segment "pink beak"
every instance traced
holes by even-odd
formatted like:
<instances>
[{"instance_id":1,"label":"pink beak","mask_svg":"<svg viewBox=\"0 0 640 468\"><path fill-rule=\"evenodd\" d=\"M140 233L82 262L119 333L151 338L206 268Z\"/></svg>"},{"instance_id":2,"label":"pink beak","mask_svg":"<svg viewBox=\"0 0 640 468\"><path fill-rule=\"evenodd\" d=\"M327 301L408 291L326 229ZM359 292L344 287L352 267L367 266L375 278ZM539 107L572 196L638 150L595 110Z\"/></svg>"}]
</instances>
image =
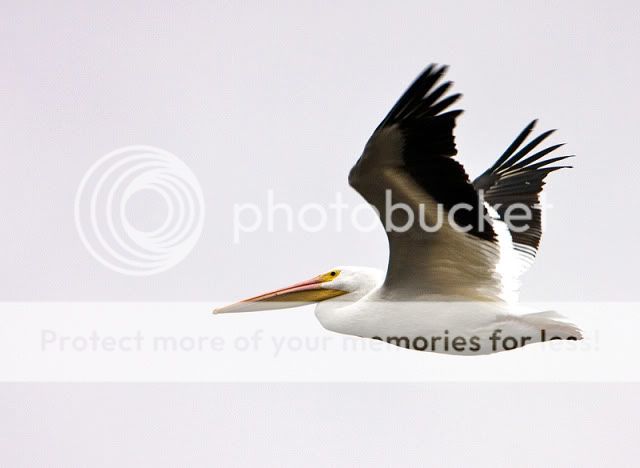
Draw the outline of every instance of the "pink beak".
<instances>
[{"instance_id":1,"label":"pink beak","mask_svg":"<svg viewBox=\"0 0 640 468\"><path fill-rule=\"evenodd\" d=\"M311 279L294 284L290 286L272 291L258 296L252 297L224 307L213 310L214 314L244 312L290 308L317 302L346 293L343 291L326 288L322 286L326 281L324 277L318 276Z\"/></svg>"}]
</instances>

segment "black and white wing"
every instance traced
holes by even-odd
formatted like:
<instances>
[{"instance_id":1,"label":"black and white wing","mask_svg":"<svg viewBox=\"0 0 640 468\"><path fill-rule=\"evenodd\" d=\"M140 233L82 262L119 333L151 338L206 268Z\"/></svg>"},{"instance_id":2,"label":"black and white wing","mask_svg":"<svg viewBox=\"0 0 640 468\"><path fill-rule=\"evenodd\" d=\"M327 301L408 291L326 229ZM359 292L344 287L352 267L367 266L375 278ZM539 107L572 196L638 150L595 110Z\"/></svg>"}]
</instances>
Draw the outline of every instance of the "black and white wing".
<instances>
[{"instance_id":1,"label":"black and white wing","mask_svg":"<svg viewBox=\"0 0 640 468\"><path fill-rule=\"evenodd\" d=\"M559 169L571 167L564 165L553 165L573 155L544 158L563 144L553 145L540 150L538 148L541 143L555 131L553 130L546 131L524 145L525 141L535 127L535 119L522 131L494 164L473 182L474 187L481 192L486 202L495 209L502 221L509 217L507 225L512 239L513 247L521 260L524 270L533 262L539 246L542 233L542 208L540 204L540 197L547 175Z\"/></svg>"},{"instance_id":2,"label":"black and white wing","mask_svg":"<svg viewBox=\"0 0 640 468\"><path fill-rule=\"evenodd\" d=\"M378 212L388 235L390 253L387 274L383 288L391 298L408 300L429 296L457 297L473 299L500 298L509 287L505 282L509 278L499 238L505 234L488 221L487 210L462 165L452 158L457 153L453 132L455 121L462 111L448 109L460 98L459 94L447 95L451 82L436 85L447 69L433 65L423 72L401 97L370 138L363 153L349 174L349 182ZM407 205L408 210L391 208L399 204ZM409 211L413 212L415 219L411 222Z\"/></svg>"}]
</instances>

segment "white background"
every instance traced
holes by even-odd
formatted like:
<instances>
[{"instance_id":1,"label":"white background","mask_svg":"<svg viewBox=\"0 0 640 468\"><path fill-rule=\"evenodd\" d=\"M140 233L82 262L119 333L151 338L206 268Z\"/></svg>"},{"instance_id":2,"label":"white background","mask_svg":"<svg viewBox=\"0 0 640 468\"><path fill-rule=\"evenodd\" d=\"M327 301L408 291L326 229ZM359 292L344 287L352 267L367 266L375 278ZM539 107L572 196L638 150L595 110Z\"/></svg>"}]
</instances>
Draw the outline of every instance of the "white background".
<instances>
[{"instance_id":1,"label":"white background","mask_svg":"<svg viewBox=\"0 0 640 468\"><path fill-rule=\"evenodd\" d=\"M637 226L638 134L638 8L634 2L400 2L191 2L183 7L167 2L83 2L4 5L0 35L4 55L0 96L0 140L4 165L0 202L5 229L0 230L3 253L0 298L6 300L151 300L226 301L309 277L339 265L386 266L387 253L384 231L363 234L349 227L337 233L334 225L318 233L287 232L281 222L271 234L264 229L233 244L233 204L248 202L266 205L267 190L274 189L276 200L298 207L309 202L330 203L339 191L351 205L361 200L347 185L347 174L373 129L416 75L430 62L450 64L449 78L464 95L460 105L466 110L456 131L460 159L473 177L489 167L527 123L538 116L540 129L559 128L551 142L568 142L563 152L576 155L574 170L553 174L545 191L552 204L538 260L525 279L524 300L636 300ZM73 200L82 176L99 157L120 147L135 144L153 145L176 154L195 172L203 189L207 214L201 240L186 261L162 275L135 279L115 273L94 260L79 240L73 220ZM164 205L159 202L133 213L139 217L163 217Z\"/></svg>"},{"instance_id":2,"label":"white background","mask_svg":"<svg viewBox=\"0 0 640 468\"><path fill-rule=\"evenodd\" d=\"M0 412L3 422L1 436L8 443L2 447L2 456L7 466L218 466L341 466L426 466L583 467L634 466L640 451L637 442L638 413L636 405L639 386L627 384L362 384L78 384L6 385L0 391L1 402L8 407Z\"/></svg>"},{"instance_id":3,"label":"white background","mask_svg":"<svg viewBox=\"0 0 640 468\"><path fill-rule=\"evenodd\" d=\"M567 141L566 152L578 154L573 171L553 175L547 190L552 207L538 261L525 279L523 299L538 301L637 301L637 190L639 13L636 2L275 2L131 2L26 2L2 5L0 13L0 141L3 165L0 193L1 230L0 299L7 301L184 301L223 302L318 274L337 264L385 266L384 233L275 231L244 235L240 244L233 244L233 203L264 203L268 189L274 189L278 201L330 203L338 190L353 204L360 200L346 185L346 174L373 129L414 76L429 62L448 63L465 111L456 132L460 158L473 176L486 169L531 118L540 117L540 128L560 128L553 141ZM631 466L638 457L637 386L620 384L508 384L336 385L316 383L301 385L95 385L5 384L0 390L0 463L7 466L168 465L339 465L564 466ZM73 199L82 174L102 155L129 144L149 144L173 152L191 167L203 187L207 211L203 236L189 258L168 272L145 279L116 274L95 261L80 243L73 221ZM140 216L154 220L163 210L149 205ZM629 347L621 362L636 367L637 355ZM612 313L601 318L616 323Z\"/></svg>"}]
</instances>

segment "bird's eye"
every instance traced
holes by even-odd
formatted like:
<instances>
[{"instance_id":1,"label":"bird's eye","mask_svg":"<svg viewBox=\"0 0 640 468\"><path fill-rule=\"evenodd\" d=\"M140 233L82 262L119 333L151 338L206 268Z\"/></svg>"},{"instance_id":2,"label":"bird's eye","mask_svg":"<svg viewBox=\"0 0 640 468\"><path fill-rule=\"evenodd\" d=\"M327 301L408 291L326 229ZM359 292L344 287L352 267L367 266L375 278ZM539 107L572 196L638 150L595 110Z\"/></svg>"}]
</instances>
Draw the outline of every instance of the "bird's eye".
<instances>
[{"instance_id":1,"label":"bird's eye","mask_svg":"<svg viewBox=\"0 0 640 468\"><path fill-rule=\"evenodd\" d=\"M336 276L337 273L335 271L331 271L330 274L332 276Z\"/></svg>"}]
</instances>

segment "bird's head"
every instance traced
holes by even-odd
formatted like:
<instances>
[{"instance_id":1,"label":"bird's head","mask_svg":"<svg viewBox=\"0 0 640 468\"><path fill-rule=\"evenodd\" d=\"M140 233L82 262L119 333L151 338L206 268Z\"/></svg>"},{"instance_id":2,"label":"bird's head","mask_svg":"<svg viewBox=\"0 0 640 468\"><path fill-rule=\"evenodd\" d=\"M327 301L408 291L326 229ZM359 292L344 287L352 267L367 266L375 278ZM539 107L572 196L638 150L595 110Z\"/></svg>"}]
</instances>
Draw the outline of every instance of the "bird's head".
<instances>
[{"instance_id":1,"label":"bird's head","mask_svg":"<svg viewBox=\"0 0 640 468\"><path fill-rule=\"evenodd\" d=\"M300 306L336 298L350 294L370 290L378 284L380 273L376 270L367 268L347 267L337 267L307 280L282 288L243 300L233 304L213 310L215 314L256 311L288 308Z\"/></svg>"}]
</instances>

